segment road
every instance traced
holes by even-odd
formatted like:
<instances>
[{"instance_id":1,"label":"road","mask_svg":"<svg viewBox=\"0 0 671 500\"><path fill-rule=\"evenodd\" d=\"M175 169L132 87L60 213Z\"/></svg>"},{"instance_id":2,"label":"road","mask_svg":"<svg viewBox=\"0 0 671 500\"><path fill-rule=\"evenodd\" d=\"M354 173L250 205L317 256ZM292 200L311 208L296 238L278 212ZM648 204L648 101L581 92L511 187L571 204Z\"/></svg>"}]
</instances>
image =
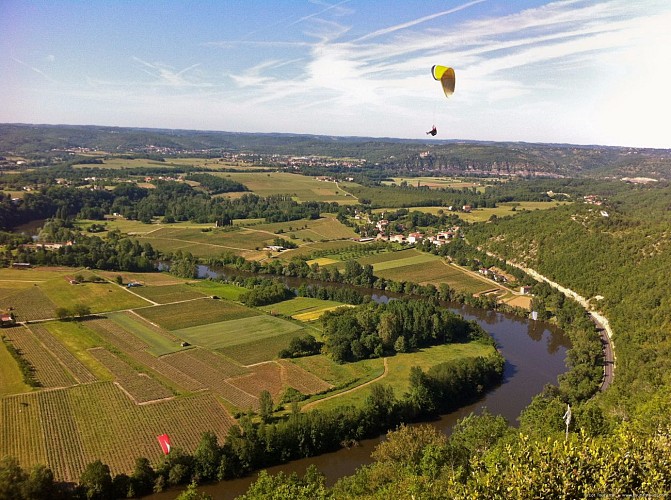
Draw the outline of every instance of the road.
<instances>
[{"instance_id":1,"label":"road","mask_svg":"<svg viewBox=\"0 0 671 500\"><path fill-rule=\"evenodd\" d=\"M604 374L601 386L599 391L604 391L613 383L616 364L616 358L614 344L612 339L613 333L607 318L598 312L591 310L587 299L581 296L575 292L554 282L532 269L526 268L520 265L507 261L507 263L524 271L538 281L543 281L560 291L565 295L579 302L588 312L595 323L600 334L603 348L604 358Z\"/></svg>"}]
</instances>

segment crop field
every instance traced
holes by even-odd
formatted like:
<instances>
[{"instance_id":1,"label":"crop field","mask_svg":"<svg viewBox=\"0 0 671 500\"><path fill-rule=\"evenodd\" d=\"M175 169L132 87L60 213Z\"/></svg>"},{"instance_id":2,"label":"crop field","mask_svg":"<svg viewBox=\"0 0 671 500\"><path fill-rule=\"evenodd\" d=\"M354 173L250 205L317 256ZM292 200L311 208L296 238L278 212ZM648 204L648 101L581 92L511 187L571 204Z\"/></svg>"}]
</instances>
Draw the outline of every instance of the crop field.
<instances>
[{"instance_id":1,"label":"crop field","mask_svg":"<svg viewBox=\"0 0 671 500\"><path fill-rule=\"evenodd\" d=\"M217 296L223 299L234 301L239 300L240 295L247 292L249 290L234 284L215 282L217 281L204 280L200 280L189 284L190 287L203 293L209 296Z\"/></svg>"},{"instance_id":2,"label":"crop field","mask_svg":"<svg viewBox=\"0 0 671 500\"><path fill-rule=\"evenodd\" d=\"M304 241L312 241L333 240L354 238L359 236L350 227L346 226L339 221L332 215L325 215L320 218L313 220L302 220L276 223L264 224L254 226L250 229L265 231L275 234L281 231L279 235L285 238L289 237Z\"/></svg>"},{"instance_id":3,"label":"crop field","mask_svg":"<svg viewBox=\"0 0 671 500\"><path fill-rule=\"evenodd\" d=\"M37 286L32 286L16 292L16 293L8 295L0 299L0 309L7 310L12 309L16 317L17 321L28 321L52 318L55 317L55 310L57 306L51 301L41 288Z\"/></svg>"},{"instance_id":4,"label":"crop field","mask_svg":"<svg viewBox=\"0 0 671 500\"><path fill-rule=\"evenodd\" d=\"M115 381L129 396L136 403L144 403L168 398L174 396L171 392L154 379L145 374L136 372L133 368L113 354L102 347L91 349L91 354L113 374Z\"/></svg>"},{"instance_id":5,"label":"crop field","mask_svg":"<svg viewBox=\"0 0 671 500\"><path fill-rule=\"evenodd\" d=\"M292 196L296 201L303 202L311 201L334 202L341 204L355 204L356 200L338 187L334 182L320 181L312 177L289 173L280 172L264 173L253 173L231 173L221 174L244 185L253 192L263 197L280 194L287 194Z\"/></svg>"},{"instance_id":6,"label":"crop field","mask_svg":"<svg viewBox=\"0 0 671 500\"><path fill-rule=\"evenodd\" d=\"M353 247L355 245L361 245L365 247L366 243L356 243L349 240L335 240L333 241L308 243L296 249L291 249L283 252L278 256L283 260L290 260L295 257L308 257L317 252L332 252L335 254L347 248Z\"/></svg>"},{"instance_id":7,"label":"crop field","mask_svg":"<svg viewBox=\"0 0 671 500\"><path fill-rule=\"evenodd\" d=\"M487 221L493 215L499 217L516 215L525 211L541 210L545 210L569 203L569 202L552 201L550 202L528 202L500 203L496 208L482 208L474 209L469 213L458 213L460 218L468 222L476 222Z\"/></svg>"},{"instance_id":8,"label":"crop field","mask_svg":"<svg viewBox=\"0 0 671 500\"><path fill-rule=\"evenodd\" d=\"M165 304L180 301L206 297L207 296L186 284L174 284L172 285L148 286L134 287L133 292L151 301L161 304Z\"/></svg>"},{"instance_id":9,"label":"crop field","mask_svg":"<svg viewBox=\"0 0 671 500\"><path fill-rule=\"evenodd\" d=\"M269 338L299 331L302 327L290 321L264 314L260 314L252 310L256 315L252 317L247 316L232 320L204 324L175 331L175 334L187 340L193 344L210 349L221 349L232 345L249 343L256 340Z\"/></svg>"},{"instance_id":10,"label":"crop field","mask_svg":"<svg viewBox=\"0 0 671 500\"><path fill-rule=\"evenodd\" d=\"M231 384L248 393L258 395L263 390L268 390L276 402L287 387L291 387L307 395L317 393L328 389L332 386L310 373L284 360L276 362L263 363L254 367L252 373L231 379Z\"/></svg>"},{"instance_id":11,"label":"crop field","mask_svg":"<svg viewBox=\"0 0 671 500\"><path fill-rule=\"evenodd\" d=\"M415 177L407 178L401 177L399 178L392 178L393 183L399 185L404 182L413 187L422 186L427 186L432 189L443 188L463 189L464 188L480 187L482 183L475 181L475 182L447 177ZM392 183L388 181L384 181L383 184L388 185Z\"/></svg>"},{"instance_id":12,"label":"crop field","mask_svg":"<svg viewBox=\"0 0 671 500\"><path fill-rule=\"evenodd\" d=\"M188 251L197 256L215 256L225 252L232 252L238 255L248 256L252 251L263 248L272 242L276 235L252 229L241 229L233 231L216 230L204 231L198 229L170 227L164 226L146 234L136 235L139 243L148 242L155 248L165 252L173 252L179 250Z\"/></svg>"},{"instance_id":13,"label":"crop field","mask_svg":"<svg viewBox=\"0 0 671 500\"><path fill-rule=\"evenodd\" d=\"M48 463L58 480L77 480L86 464L98 459L109 465L113 474L123 472L131 474L136 457L145 456L155 463L163 455L156 441L156 435L169 433L173 445L192 453L195 449L202 433L209 430L214 432L222 443L233 420L211 392L145 405L136 405L120 389L108 381L63 389L2 398L2 438L0 442L0 455L10 454L18 457L22 464ZM13 421L16 425L6 425L7 420Z\"/></svg>"},{"instance_id":14,"label":"crop field","mask_svg":"<svg viewBox=\"0 0 671 500\"><path fill-rule=\"evenodd\" d=\"M287 348L291 340L295 337L299 336L305 332L299 330L269 337L260 337L245 343L230 345L216 350L229 358L231 358L244 365L251 365L276 359L281 350Z\"/></svg>"},{"instance_id":15,"label":"crop field","mask_svg":"<svg viewBox=\"0 0 671 500\"><path fill-rule=\"evenodd\" d=\"M349 386L366 382L383 374L383 360L379 358L363 360L356 363L352 363L338 364L326 356L322 355L308 356L287 361L311 373L321 379L334 386L341 387Z\"/></svg>"},{"instance_id":16,"label":"crop field","mask_svg":"<svg viewBox=\"0 0 671 500\"><path fill-rule=\"evenodd\" d=\"M385 270L418 265L434 262L440 262L441 258L435 255L411 249L404 251L379 254L359 259L359 263L363 264L371 264L376 274Z\"/></svg>"},{"instance_id":17,"label":"crop field","mask_svg":"<svg viewBox=\"0 0 671 500\"><path fill-rule=\"evenodd\" d=\"M291 317L300 321L308 322L318 319L323 313L346 305L341 302L304 297L295 297L295 298L270 305L261 307L265 311L271 313Z\"/></svg>"},{"instance_id":18,"label":"crop field","mask_svg":"<svg viewBox=\"0 0 671 500\"><path fill-rule=\"evenodd\" d=\"M17 327L3 330L6 340L9 341L34 368L34 377L40 383L42 387L66 387L74 385L76 383L73 377L50 351L46 349L44 345L32 331L25 327Z\"/></svg>"},{"instance_id":19,"label":"crop field","mask_svg":"<svg viewBox=\"0 0 671 500\"><path fill-rule=\"evenodd\" d=\"M492 355L495 348L473 342L466 344L449 344L436 346L411 353L400 354L387 358L388 369L387 374L371 384L358 390L318 403L316 407L324 410L342 405L361 405L369 394L374 384L383 384L393 389L396 397L400 397L409 390L409 381L410 369L414 366L418 366L425 371L434 365L454 359L458 359L468 357Z\"/></svg>"},{"instance_id":20,"label":"crop field","mask_svg":"<svg viewBox=\"0 0 671 500\"><path fill-rule=\"evenodd\" d=\"M344 188L356 198L370 200L373 207L378 208L386 207L395 208L438 204L444 205L449 204L454 195L450 193L445 193L434 190L423 190L405 189L388 186L370 187L348 183Z\"/></svg>"},{"instance_id":21,"label":"crop field","mask_svg":"<svg viewBox=\"0 0 671 500\"><path fill-rule=\"evenodd\" d=\"M44 325L40 324L33 324L28 328L45 347L74 378L77 382L82 384L96 381L97 377L76 357L62 344L58 341Z\"/></svg>"},{"instance_id":22,"label":"crop field","mask_svg":"<svg viewBox=\"0 0 671 500\"><path fill-rule=\"evenodd\" d=\"M108 318L127 332L131 333L142 340L146 345L145 350L155 356L160 356L185 349L180 346L181 340L169 332L157 326L153 325L142 317L130 312L123 313L115 313L108 315Z\"/></svg>"},{"instance_id":23,"label":"crop field","mask_svg":"<svg viewBox=\"0 0 671 500\"><path fill-rule=\"evenodd\" d=\"M456 267L443 262L440 260L426 262L398 267L390 267L375 273L381 277L397 281L409 281L421 284L432 284L439 288L440 283L445 283L456 290L465 291L469 293L478 293L498 287L495 282L488 283L484 280L481 280L465 272Z\"/></svg>"},{"instance_id":24,"label":"crop field","mask_svg":"<svg viewBox=\"0 0 671 500\"><path fill-rule=\"evenodd\" d=\"M117 276L121 276L124 284L131 282L138 282L147 286L152 286L175 285L193 281L177 277L165 272L141 273L106 271L96 271L96 274L110 281L115 281Z\"/></svg>"},{"instance_id":25,"label":"crop field","mask_svg":"<svg viewBox=\"0 0 671 500\"><path fill-rule=\"evenodd\" d=\"M174 331L202 325L207 325L224 321L248 318L259 315L258 311L231 302L212 299L195 299L197 300L137 309L136 312L148 320L168 330Z\"/></svg>"}]
</instances>

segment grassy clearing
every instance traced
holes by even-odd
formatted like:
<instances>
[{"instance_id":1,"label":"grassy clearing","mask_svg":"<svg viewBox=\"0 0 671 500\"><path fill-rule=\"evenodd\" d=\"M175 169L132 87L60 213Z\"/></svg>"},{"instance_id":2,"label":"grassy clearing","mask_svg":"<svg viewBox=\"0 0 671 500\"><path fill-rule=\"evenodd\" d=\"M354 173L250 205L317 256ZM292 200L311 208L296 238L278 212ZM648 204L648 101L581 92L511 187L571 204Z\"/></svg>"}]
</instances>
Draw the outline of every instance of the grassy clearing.
<instances>
[{"instance_id":1,"label":"grassy clearing","mask_svg":"<svg viewBox=\"0 0 671 500\"><path fill-rule=\"evenodd\" d=\"M336 241L318 242L310 243L303 245L296 249L289 250L281 253L279 256L282 260L290 260L295 257L308 257L318 251L332 251L336 255L339 251L354 245L365 245L365 243L356 243L349 240L334 240Z\"/></svg>"},{"instance_id":2,"label":"grassy clearing","mask_svg":"<svg viewBox=\"0 0 671 500\"><path fill-rule=\"evenodd\" d=\"M302 327L292 322L271 316L263 314L256 316L211 323L176 331L175 334L187 340L193 344L212 349L221 349L228 346L237 345L299 331Z\"/></svg>"},{"instance_id":3,"label":"grassy clearing","mask_svg":"<svg viewBox=\"0 0 671 500\"><path fill-rule=\"evenodd\" d=\"M265 231L287 238L295 239L303 241L316 241L333 240L354 238L359 236L350 228L341 223L332 215L323 215L321 218L313 220L302 219L302 220L258 225L254 226L250 229Z\"/></svg>"},{"instance_id":4,"label":"grassy clearing","mask_svg":"<svg viewBox=\"0 0 671 500\"><path fill-rule=\"evenodd\" d=\"M137 320L126 314L118 313L109 315L108 318L128 332L138 337L150 347L146 350L155 356L159 356L183 350L179 343L161 334L145 325L140 322L142 320Z\"/></svg>"},{"instance_id":5,"label":"grassy clearing","mask_svg":"<svg viewBox=\"0 0 671 500\"><path fill-rule=\"evenodd\" d=\"M191 327L256 316L261 314L254 310L232 302L212 299L204 299L139 309L135 311L150 321L159 325L167 330L179 330Z\"/></svg>"},{"instance_id":6,"label":"grassy clearing","mask_svg":"<svg viewBox=\"0 0 671 500\"><path fill-rule=\"evenodd\" d=\"M110 281L115 281L118 275L122 277L123 283L138 282L148 286L175 285L191 281L174 276L166 272L146 273L117 272L111 271L97 271L94 273Z\"/></svg>"},{"instance_id":7,"label":"grassy clearing","mask_svg":"<svg viewBox=\"0 0 671 500\"><path fill-rule=\"evenodd\" d=\"M386 376L370 385L353 392L319 403L316 407L324 410L343 405L361 405L369 394L374 384L383 384L392 388L398 399L409 390L409 379L410 369L414 366L419 366L425 371L437 364L444 362L469 357L492 355L495 348L476 343L468 344L452 344L436 346L412 353L400 354L387 358L388 372Z\"/></svg>"}]
</instances>

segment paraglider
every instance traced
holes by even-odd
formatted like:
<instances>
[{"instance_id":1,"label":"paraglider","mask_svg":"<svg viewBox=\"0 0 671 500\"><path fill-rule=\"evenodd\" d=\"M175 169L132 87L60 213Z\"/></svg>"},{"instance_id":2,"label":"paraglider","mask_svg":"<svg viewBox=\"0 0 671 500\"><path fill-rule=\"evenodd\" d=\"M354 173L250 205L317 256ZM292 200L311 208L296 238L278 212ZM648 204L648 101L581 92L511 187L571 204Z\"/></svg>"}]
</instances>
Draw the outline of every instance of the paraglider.
<instances>
[{"instance_id":1,"label":"paraglider","mask_svg":"<svg viewBox=\"0 0 671 500\"><path fill-rule=\"evenodd\" d=\"M442 86L443 91L446 97L450 97L454 93L455 87L455 73L453 68L439 65L434 65L431 70L431 74L436 81L440 81Z\"/></svg>"},{"instance_id":2,"label":"paraglider","mask_svg":"<svg viewBox=\"0 0 671 500\"><path fill-rule=\"evenodd\" d=\"M171 445L169 436L167 434L163 434L156 437L165 455L169 454L171 449Z\"/></svg>"},{"instance_id":3,"label":"paraglider","mask_svg":"<svg viewBox=\"0 0 671 500\"><path fill-rule=\"evenodd\" d=\"M455 85L455 73L453 68L440 65L434 65L431 69L431 73L434 79L441 82L442 89L446 97L450 97L454 93ZM426 132L427 135L436 136L437 132L435 124L430 131Z\"/></svg>"}]
</instances>

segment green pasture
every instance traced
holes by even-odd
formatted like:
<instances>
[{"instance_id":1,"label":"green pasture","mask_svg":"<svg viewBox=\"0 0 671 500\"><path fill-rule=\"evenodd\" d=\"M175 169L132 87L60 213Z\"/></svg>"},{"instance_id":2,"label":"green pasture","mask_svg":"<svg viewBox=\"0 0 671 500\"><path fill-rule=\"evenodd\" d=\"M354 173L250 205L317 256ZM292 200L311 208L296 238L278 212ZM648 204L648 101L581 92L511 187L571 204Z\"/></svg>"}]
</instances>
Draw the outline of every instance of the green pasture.
<instances>
[{"instance_id":1,"label":"green pasture","mask_svg":"<svg viewBox=\"0 0 671 500\"><path fill-rule=\"evenodd\" d=\"M26 269L0 268L0 283L33 283L45 281L58 277L73 275L79 272L82 269L59 267L34 267Z\"/></svg>"},{"instance_id":2,"label":"green pasture","mask_svg":"<svg viewBox=\"0 0 671 500\"><path fill-rule=\"evenodd\" d=\"M147 302L115 284L104 282L97 283L85 282L73 285L64 277L50 280L39 285L51 301L58 307L71 308L76 305L83 305L89 307L92 313L97 313L146 306ZM67 276L75 276L76 272ZM83 272L84 276L91 273Z\"/></svg>"},{"instance_id":3,"label":"green pasture","mask_svg":"<svg viewBox=\"0 0 671 500\"><path fill-rule=\"evenodd\" d=\"M155 356L160 356L171 353L184 350L179 343L173 341L142 324L142 323L123 313L109 314L108 318L128 332L136 336L151 347L146 350Z\"/></svg>"},{"instance_id":4,"label":"green pasture","mask_svg":"<svg viewBox=\"0 0 671 500\"><path fill-rule=\"evenodd\" d=\"M248 318L262 314L257 311L229 301L213 299L197 299L191 301L141 308L134 311L143 317L167 330L173 331L187 328L243 318Z\"/></svg>"},{"instance_id":5,"label":"green pasture","mask_svg":"<svg viewBox=\"0 0 671 500\"><path fill-rule=\"evenodd\" d=\"M7 349L4 341L0 343L0 396L15 394L31 391L31 388L23 382L23 377L16 362Z\"/></svg>"},{"instance_id":6,"label":"green pasture","mask_svg":"<svg viewBox=\"0 0 671 500\"><path fill-rule=\"evenodd\" d=\"M210 349L221 349L229 346L248 343L253 341L295 332L302 329L301 326L286 320L268 315L262 314L257 316L203 324L197 326L176 330L174 334L194 344Z\"/></svg>"},{"instance_id":7,"label":"green pasture","mask_svg":"<svg viewBox=\"0 0 671 500\"><path fill-rule=\"evenodd\" d=\"M369 394L373 385L382 384L392 388L396 397L400 398L410 389L409 382L410 369L414 366L418 366L426 371L432 366L448 361L470 357L492 355L495 348L475 342L465 344L446 344L423 349L412 353L398 354L387 358L388 371L386 376L361 389L330 399L318 404L316 408L326 410L343 405L362 405Z\"/></svg>"},{"instance_id":8,"label":"green pasture","mask_svg":"<svg viewBox=\"0 0 671 500\"><path fill-rule=\"evenodd\" d=\"M149 300L162 304L205 297L207 295L200 292L193 287L187 284L172 284L174 285L151 286L144 286L131 288L133 292Z\"/></svg>"},{"instance_id":9,"label":"green pasture","mask_svg":"<svg viewBox=\"0 0 671 500\"><path fill-rule=\"evenodd\" d=\"M299 202L315 201L330 202L337 202L341 204L356 204L357 202L353 197L349 196L333 182L319 181L312 177L289 173L280 172L264 173L240 173L234 172L221 175L243 184L254 193L264 197L280 194L286 194L290 195Z\"/></svg>"}]
</instances>

